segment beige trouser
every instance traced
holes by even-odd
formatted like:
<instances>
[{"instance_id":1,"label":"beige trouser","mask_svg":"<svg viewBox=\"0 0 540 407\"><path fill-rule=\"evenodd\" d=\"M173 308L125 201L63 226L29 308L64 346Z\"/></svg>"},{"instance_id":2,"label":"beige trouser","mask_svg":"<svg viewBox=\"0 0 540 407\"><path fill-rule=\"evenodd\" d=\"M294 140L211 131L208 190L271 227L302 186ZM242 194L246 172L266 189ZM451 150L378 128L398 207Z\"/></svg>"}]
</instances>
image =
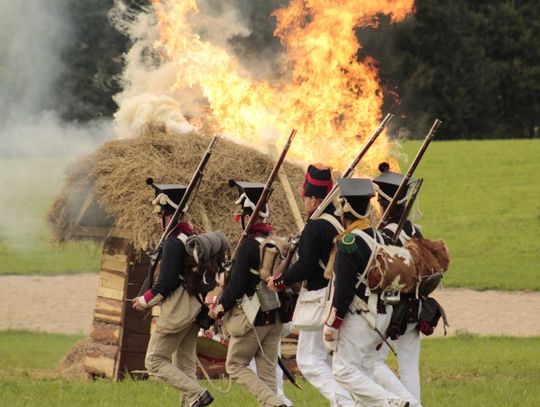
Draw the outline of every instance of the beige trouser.
<instances>
[{"instance_id":1,"label":"beige trouser","mask_svg":"<svg viewBox=\"0 0 540 407\"><path fill-rule=\"evenodd\" d=\"M146 368L153 375L162 379L176 388L183 393L183 405L190 405L195 402L205 389L198 384L196 376L196 352L197 336L199 328L196 324L192 324L185 329L176 333L164 333L158 328L151 337L149 343L145 361ZM176 353L174 363L172 358L175 351Z\"/></svg>"},{"instance_id":2,"label":"beige trouser","mask_svg":"<svg viewBox=\"0 0 540 407\"><path fill-rule=\"evenodd\" d=\"M256 396L259 401L261 406L280 406L284 404L277 394L276 369L279 346L281 338L282 323L278 323L266 326L258 326L248 332L242 336L231 336L227 353L226 366L227 373L234 379L245 385L250 392ZM250 362L254 357L257 368L257 375L249 367ZM255 334L255 329L262 346L262 352Z\"/></svg>"}]
</instances>

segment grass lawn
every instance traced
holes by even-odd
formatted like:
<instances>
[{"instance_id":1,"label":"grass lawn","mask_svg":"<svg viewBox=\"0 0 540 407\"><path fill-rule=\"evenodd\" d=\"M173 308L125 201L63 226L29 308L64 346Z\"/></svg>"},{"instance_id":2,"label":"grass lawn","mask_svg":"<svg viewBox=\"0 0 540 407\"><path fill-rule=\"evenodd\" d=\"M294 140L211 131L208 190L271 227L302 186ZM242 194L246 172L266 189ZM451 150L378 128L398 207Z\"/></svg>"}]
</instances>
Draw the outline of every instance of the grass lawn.
<instances>
[{"instance_id":1,"label":"grass lawn","mask_svg":"<svg viewBox=\"0 0 540 407\"><path fill-rule=\"evenodd\" d=\"M71 243L63 247L51 246L44 218L46 212L59 189L68 160L63 158L27 158L23 159L0 159L0 183L4 192L0 195L0 274L53 273L65 273L97 270L99 263L100 247L94 243Z\"/></svg>"},{"instance_id":2,"label":"grass lawn","mask_svg":"<svg viewBox=\"0 0 540 407\"><path fill-rule=\"evenodd\" d=\"M461 337L427 339L423 341L421 361L423 403L425 407L466 406L474 407L497 406L537 406L540 399L540 338L521 338L461 336ZM0 335L0 391L2 395L1 405L18 406L127 406L178 406L177 392L161 382L127 380L116 383L107 380L89 381L79 378L60 377L53 372L62 356L81 337L13 331L2 331ZM216 398L215 407L246 406L257 406L256 400L239 385L234 385L230 393L223 395L204 382ZM299 391L286 382L286 393L298 407L327 407L327 403L307 382L301 382L305 390ZM218 382L223 388L226 383Z\"/></svg>"},{"instance_id":3,"label":"grass lawn","mask_svg":"<svg viewBox=\"0 0 540 407\"><path fill-rule=\"evenodd\" d=\"M445 279L445 286L459 286L481 289L540 290L540 184L535 179L540 170L540 140L503 140L497 141L432 142L414 176L426 178L419 198L420 209L424 215L420 221L425 237L444 238L450 249L452 257L451 268ZM411 162L420 145L420 142L408 142L403 146ZM409 165L403 165L405 172Z\"/></svg>"}]
</instances>

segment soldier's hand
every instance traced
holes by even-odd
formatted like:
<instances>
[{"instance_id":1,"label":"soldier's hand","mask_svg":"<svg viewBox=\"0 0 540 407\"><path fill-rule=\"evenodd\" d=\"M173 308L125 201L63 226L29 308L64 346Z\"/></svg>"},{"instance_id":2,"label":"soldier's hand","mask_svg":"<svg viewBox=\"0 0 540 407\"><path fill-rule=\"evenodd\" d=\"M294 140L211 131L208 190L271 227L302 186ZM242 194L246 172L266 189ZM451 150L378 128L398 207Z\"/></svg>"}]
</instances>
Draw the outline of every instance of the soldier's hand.
<instances>
[{"instance_id":1,"label":"soldier's hand","mask_svg":"<svg viewBox=\"0 0 540 407\"><path fill-rule=\"evenodd\" d=\"M135 297L132 301L132 308L133 308L138 311L143 311L147 308L145 307L144 307L141 301L141 297ZM144 298L143 299L144 301Z\"/></svg>"},{"instance_id":2,"label":"soldier's hand","mask_svg":"<svg viewBox=\"0 0 540 407\"><path fill-rule=\"evenodd\" d=\"M278 289L275 287L274 282L274 278L272 276L268 276L266 280L268 288L272 291L274 292L278 292Z\"/></svg>"},{"instance_id":3,"label":"soldier's hand","mask_svg":"<svg viewBox=\"0 0 540 407\"><path fill-rule=\"evenodd\" d=\"M210 307L208 314L209 317L213 319L219 319L223 316L224 310L223 305L221 304L214 304L214 305Z\"/></svg>"},{"instance_id":4,"label":"soldier's hand","mask_svg":"<svg viewBox=\"0 0 540 407\"><path fill-rule=\"evenodd\" d=\"M323 332L324 343L325 347L328 352L332 352L337 350L337 346L338 334L339 333L338 329L332 327L325 324Z\"/></svg>"}]
</instances>

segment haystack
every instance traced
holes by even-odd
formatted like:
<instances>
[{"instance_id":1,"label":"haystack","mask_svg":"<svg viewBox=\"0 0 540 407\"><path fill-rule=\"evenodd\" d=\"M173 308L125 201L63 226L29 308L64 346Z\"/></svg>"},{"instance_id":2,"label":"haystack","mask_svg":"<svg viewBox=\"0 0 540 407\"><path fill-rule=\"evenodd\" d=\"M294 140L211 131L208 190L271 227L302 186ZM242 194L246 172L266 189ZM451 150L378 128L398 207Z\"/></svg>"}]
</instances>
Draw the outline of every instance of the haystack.
<instances>
[{"instance_id":1,"label":"haystack","mask_svg":"<svg viewBox=\"0 0 540 407\"><path fill-rule=\"evenodd\" d=\"M85 233L93 228L110 229L115 228L138 249L145 250L154 246L160 237L160 227L152 213L153 190L144 182L151 176L156 183L188 183L210 141L210 137L195 133L178 136L168 133L162 125L148 125L137 138L109 141L87 156L74 162L68 169L63 187L46 215L55 242L95 237L95 233ZM274 160L250 148L243 146L221 138L212 154L196 199L189 213L196 230L202 231L219 229L224 231L234 244L240 234L240 227L231 220L237 192L228 186L229 179L265 182L274 164ZM271 220L278 234L284 236L295 233L296 229L281 184L276 180L270 202ZM303 169L296 165L286 163L283 167L293 186L302 184ZM296 197L299 206L301 200Z\"/></svg>"}]
</instances>

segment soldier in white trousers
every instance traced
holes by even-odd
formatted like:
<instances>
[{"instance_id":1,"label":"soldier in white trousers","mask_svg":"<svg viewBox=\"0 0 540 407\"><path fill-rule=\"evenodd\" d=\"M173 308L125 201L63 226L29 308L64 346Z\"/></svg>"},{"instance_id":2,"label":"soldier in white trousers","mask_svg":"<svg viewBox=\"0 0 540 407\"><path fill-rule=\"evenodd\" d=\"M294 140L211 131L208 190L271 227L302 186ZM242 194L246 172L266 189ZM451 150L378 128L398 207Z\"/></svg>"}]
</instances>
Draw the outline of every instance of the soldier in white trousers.
<instances>
[{"instance_id":1,"label":"soldier in white trousers","mask_svg":"<svg viewBox=\"0 0 540 407\"><path fill-rule=\"evenodd\" d=\"M419 368L420 346L420 333L418 329L418 317L421 307L421 302L414 293L401 295L401 306L407 309L403 316L408 321L400 321L395 324L403 327L405 331L397 332L402 328L392 327L388 334L397 339L390 341L396 350L400 381L418 401L418 407L421 397ZM377 199L382 209L386 210L399 188L404 176L400 173L390 171L388 163L381 163L378 168L382 173L373 180L377 193ZM389 215L385 223L380 231L386 243L392 242L403 213L408 189L404 189L397 201L393 211ZM402 247L405 242L413 237L423 237L419 228L407 219L395 244ZM388 348L382 348L379 361L375 370L376 377L387 375L388 366L384 363L388 355Z\"/></svg>"},{"instance_id":2,"label":"soldier in white trousers","mask_svg":"<svg viewBox=\"0 0 540 407\"><path fill-rule=\"evenodd\" d=\"M366 283L366 271L370 265L375 243L383 243L382 237L370 226L369 216L370 200L375 194L371 180L359 178L355 179L349 178L338 180L340 191L340 210L343 223L346 228L338 244L334 269L334 290L332 298L332 310L324 325L324 338L326 349L334 352L333 371L336 381L352 394L357 406L390 407L407 407L415 404L416 400L406 389L389 369L378 378L375 377L375 368L380 359L380 355L376 348L381 340L374 327L384 332L389 322L390 307L383 304L377 294L370 293Z\"/></svg>"},{"instance_id":3,"label":"soldier in white trousers","mask_svg":"<svg viewBox=\"0 0 540 407\"><path fill-rule=\"evenodd\" d=\"M309 292L326 291L329 282L324 275L325 265L329 259L334 238L342 231L342 226L334 214L335 210L334 204L330 204L319 218L308 220L301 234L298 245L298 261L282 273L268 279L270 289L282 290L302 281L304 289ZM349 392L341 387L336 381L332 373L332 356L325 350L323 338L323 325L313 330L300 329L299 334L296 358L298 368L306 379L330 402L332 407L353 407L354 403ZM306 213L311 215L330 191L333 185L330 169L309 165L302 189L302 198Z\"/></svg>"}]
</instances>

